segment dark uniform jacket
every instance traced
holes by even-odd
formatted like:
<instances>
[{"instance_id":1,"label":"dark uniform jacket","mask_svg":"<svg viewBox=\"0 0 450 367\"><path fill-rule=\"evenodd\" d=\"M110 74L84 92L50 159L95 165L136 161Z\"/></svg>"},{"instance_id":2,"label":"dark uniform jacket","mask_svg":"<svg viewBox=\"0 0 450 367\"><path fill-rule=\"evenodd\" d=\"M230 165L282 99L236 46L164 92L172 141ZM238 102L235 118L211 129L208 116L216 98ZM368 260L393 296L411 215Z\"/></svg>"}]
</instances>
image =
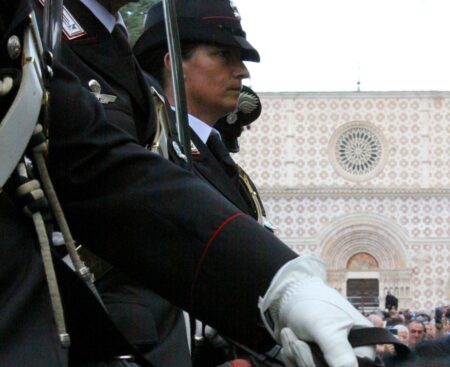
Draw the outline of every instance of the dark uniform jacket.
<instances>
[{"instance_id":1,"label":"dark uniform jacket","mask_svg":"<svg viewBox=\"0 0 450 367\"><path fill-rule=\"evenodd\" d=\"M115 116L105 112L105 106L98 103L93 96L78 84L75 77L65 76L53 84L52 119L50 145L50 160L51 172L76 238L82 243L117 267L176 305L225 334L249 345L267 348L273 343L268 334L262 326L257 306L258 298L264 294L277 270L297 255L250 217L226 200L213 189L186 170L148 151L145 147L151 139L154 129L145 115L137 112L124 102L116 106ZM106 65L98 66L92 62L87 63L74 56L74 63L78 61L88 74L97 73L104 93L121 96L111 85L119 84L118 77L108 75L114 71L120 73L120 67L108 63L120 64L116 59L112 60L104 55L100 57ZM103 27L97 27L97 33L78 40L78 49L91 42L107 54L110 49ZM145 104L150 111L150 103L147 99ZM145 110L136 100L137 108Z\"/></svg>"},{"instance_id":2,"label":"dark uniform jacket","mask_svg":"<svg viewBox=\"0 0 450 367\"><path fill-rule=\"evenodd\" d=\"M265 211L257 190L253 183L243 170L234 161L223 143L217 143L218 147L208 144L204 144L191 128L191 139L194 146L192 157L193 157L193 165L194 171L198 176L203 178L220 192L225 197L245 213L250 215L258 221L258 212L255 206L258 205L261 207L261 214L265 216ZM242 176L248 180L248 185L244 185Z\"/></svg>"},{"instance_id":3,"label":"dark uniform jacket","mask_svg":"<svg viewBox=\"0 0 450 367\"><path fill-rule=\"evenodd\" d=\"M69 353L61 347L56 328L36 232L30 217L26 216L15 194L14 182L10 178L0 190L0 366L10 367L35 366L66 366L69 360L71 366L82 366L87 361L92 362L109 360L119 354L136 354L134 350L117 330L93 294L60 259L54 256L54 263L61 294L67 328L71 338L71 347ZM13 60L6 53L6 40L12 35L22 36L24 28L28 25L31 7L27 0L14 1L2 0L0 4L0 72L8 68L7 76L11 74L11 69L20 70L20 58ZM0 120L10 107L9 103L2 103L6 100L0 96Z\"/></svg>"},{"instance_id":4,"label":"dark uniform jacket","mask_svg":"<svg viewBox=\"0 0 450 367\"><path fill-rule=\"evenodd\" d=\"M62 60L67 67L76 74L85 88L89 89L89 83L95 81L101 86L100 94L109 96L115 99L102 104L108 120L127 135L135 137L144 145L152 141L148 138L153 135L155 114L149 91L145 86L146 82L126 43L113 38L106 29L89 10L80 1L64 1L70 19L76 22L85 35L69 40L70 36L66 34L62 42ZM114 268L95 283L99 292L112 318L131 343L137 347L156 366L170 366L187 367L191 365L183 312L151 290L142 286L135 280ZM124 245L128 246L132 244L125 240Z\"/></svg>"},{"instance_id":5,"label":"dark uniform jacket","mask_svg":"<svg viewBox=\"0 0 450 367\"><path fill-rule=\"evenodd\" d=\"M53 257L64 308L66 322L71 341L70 353L61 347L56 328L42 261L35 231L30 218L26 217L15 201L3 191L0 195L0 337L0 365L5 367L46 366L66 366L69 360L71 366L82 366L84 362L107 361L118 355L138 355L117 330L93 294L65 264L56 257Z\"/></svg>"},{"instance_id":6,"label":"dark uniform jacket","mask_svg":"<svg viewBox=\"0 0 450 367\"><path fill-rule=\"evenodd\" d=\"M35 361L42 362L41 366L64 366L66 361L65 352L60 346L55 325L42 263L35 234L31 223L8 197L3 191L0 195L0 327L0 366L30 366Z\"/></svg>"},{"instance_id":7,"label":"dark uniform jacket","mask_svg":"<svg viewBox=\"0 0 450 367\"><path fill-rule=\"evenodd\" d=\"M219 192L224 197L245 213L252 216L256 220L260 220L260 224L264 226L265 214L264 208L256 188L251 180L243 170L233 159L217 134L210 137L205 145L196 133L191 129L190 134L192 145L193 171ZM201 342L194 351L194 367L223 365L227 361L239 358L251 361L252 366L282 366L283 364L271 356L278 354L274 351L270 356L264 355L258 355L255 351L241 349L239 345L221 342L220 346L215 346L206 339Z\"/></svg>"}]
</instances>

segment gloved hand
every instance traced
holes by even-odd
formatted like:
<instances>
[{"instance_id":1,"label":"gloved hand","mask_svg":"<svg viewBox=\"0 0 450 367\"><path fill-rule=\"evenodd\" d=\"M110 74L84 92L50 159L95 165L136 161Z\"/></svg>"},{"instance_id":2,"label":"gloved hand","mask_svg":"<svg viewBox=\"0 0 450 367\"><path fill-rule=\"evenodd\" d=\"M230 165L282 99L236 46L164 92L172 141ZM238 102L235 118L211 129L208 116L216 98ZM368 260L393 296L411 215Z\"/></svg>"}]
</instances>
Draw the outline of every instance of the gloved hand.
<instances>
[{"instance_id":1,"label":"gloved hand","mask_svg":"<svg viewBox=\"0 0 450 367\"><path fill-rule=\"evenodd\" d=\"M330 367L358 367L356 356L375 359L375 347L361 347L353 349L347 339L349 331L355 327L369 327L373 325L335 290L325 284L326 273L324 264L320 259L310 256L303 256L291 261L281 268L274 278L264 298L260 299L259 306L265 325L276 341L283 346L283 355L288 364L294 365L293 361L301 367L314 367L314 363L308 346L303 341L316 343L322 351L325 359Z\"/></svg>"},{"instance_id":2,"label":"gloved hand","mask_svg":"<svg viewBox=\"0 0 450 367\"><path fill-rule=\"evenodd\" d=\"M281 345L283 345L280 355L283 361L287 367L307 367L314 366L314 361L313 357L312 352L308 344L298 339L298 337L294 334L292 330L288 328L283 328L280 333Z\"/></svg>"}]
</instances>

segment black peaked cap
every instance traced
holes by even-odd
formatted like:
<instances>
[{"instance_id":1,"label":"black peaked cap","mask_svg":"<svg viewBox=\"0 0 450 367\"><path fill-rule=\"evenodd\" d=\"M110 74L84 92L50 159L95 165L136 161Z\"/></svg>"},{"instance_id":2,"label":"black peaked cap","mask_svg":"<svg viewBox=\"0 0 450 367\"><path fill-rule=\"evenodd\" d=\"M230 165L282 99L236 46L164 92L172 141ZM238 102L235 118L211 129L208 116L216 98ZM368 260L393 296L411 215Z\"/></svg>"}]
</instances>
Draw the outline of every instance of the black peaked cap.
<instances>
[{"instance_id":1,"label":"black peaked cap","mask_svg":"<svg viewBox=\"0 0 450 367\"><path fill-rule=\"evenodd\" d=\"M180 39L181 42L200 43L208 43L236 47L241 50L243 60L249 61L260 62L260 57L258 51L247 41L246 35L241 26L240 17L236 9L232 7L229 0L175 0ZM164 21L163 3L159 2L150 9L147 15L144 32L137 41L134 47L134 52L139 61L144 58L147 53L167 45L166 35Z\"/></svg>"}]
</instances>

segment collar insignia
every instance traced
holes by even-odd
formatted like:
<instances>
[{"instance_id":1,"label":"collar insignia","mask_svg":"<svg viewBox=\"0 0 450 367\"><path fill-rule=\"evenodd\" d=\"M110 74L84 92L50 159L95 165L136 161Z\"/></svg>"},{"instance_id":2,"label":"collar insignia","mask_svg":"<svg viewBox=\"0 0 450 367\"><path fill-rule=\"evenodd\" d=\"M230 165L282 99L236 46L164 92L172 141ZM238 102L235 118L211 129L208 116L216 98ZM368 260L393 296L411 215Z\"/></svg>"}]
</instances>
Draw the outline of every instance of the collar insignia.
<instances>
[{"instance_id":1,"label":"collar insignia","mask_svg":"<svg viewBox=\"0 0 450 367\"><path fill-rule=\"evenodd\" d=\"M62 19L63 26L63 30L64 34L68 40L72 40L78 38L79 38L87 34L87 33L81 26L74 17L67 9L64 5L63 7L63 21ZM46 0L39 0L42 5L44 5L45 1Z\"/></svg>"},{"instance_id":2,"label":"collar insignia","mask_svg":"<svg viewBox=\"0 0 450 367\"><path fill-rule=\"evenodd\" d=\"M200 152L193 142L191 140L191 155L194 156L200 156Z\"/></svg>"}]
</instances>

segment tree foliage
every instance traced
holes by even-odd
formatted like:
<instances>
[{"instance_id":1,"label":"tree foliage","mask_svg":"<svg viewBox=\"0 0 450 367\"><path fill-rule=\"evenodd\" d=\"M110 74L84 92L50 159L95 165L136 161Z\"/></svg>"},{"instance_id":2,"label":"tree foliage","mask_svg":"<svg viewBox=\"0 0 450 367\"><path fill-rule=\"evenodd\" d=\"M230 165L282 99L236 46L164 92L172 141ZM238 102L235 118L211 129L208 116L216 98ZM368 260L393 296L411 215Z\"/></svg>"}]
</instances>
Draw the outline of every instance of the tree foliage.
<instances>
[{"instance_id":1,"label":"tree foliage","mask_svg":"<svg viewBox=\"0 0 450 367\"><path fill-rule=\"evenodd\" d=\"M129 3L121 9L121 13L124 19L126 25L128 29L130 40L130 42L133 46L143 29L146 15L150 7L162 0L139 0L141 1Z\"/></svg>"}]
</instances>

